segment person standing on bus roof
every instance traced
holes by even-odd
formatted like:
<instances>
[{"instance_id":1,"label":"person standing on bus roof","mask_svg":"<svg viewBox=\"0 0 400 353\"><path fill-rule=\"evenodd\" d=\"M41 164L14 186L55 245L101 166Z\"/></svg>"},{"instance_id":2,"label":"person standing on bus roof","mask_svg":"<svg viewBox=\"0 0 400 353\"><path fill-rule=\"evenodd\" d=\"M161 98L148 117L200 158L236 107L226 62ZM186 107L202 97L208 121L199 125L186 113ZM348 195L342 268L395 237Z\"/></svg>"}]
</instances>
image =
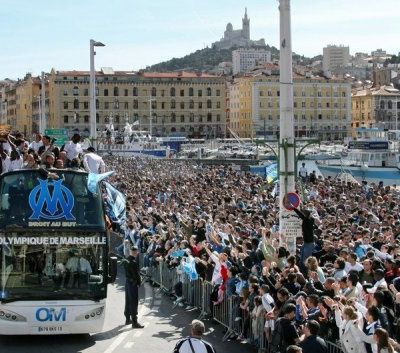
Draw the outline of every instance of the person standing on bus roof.
<instances>
[{"instance_id":1,"label":"person standing on bus roof","mask_svg":"<svg viewBox=\"0 0 400 353\"><path fill-rule=\"evenodd\" d=\"M0 143L0 160L1 166L0 170L1 174L5 173L9 171L10 163L11 163L10 158L6 150L3 149L3 144Z\"/></svg>"},{"instance_id":2,"label":"person standing on bus roof","mask_svg":"<svg viewBox=\"0 0 400 353\"><path fill-rule=\"evenodd\" d=\"M65 144L63 148L67 155L67 167L71 167L72 162L77 160L83 152L83 150L80 143L81 137L78 133L75 133L72 137L70 141Z\"/></svg>"},{"instance_id":3,"label":"person standing on bus roof","mask_svg":"<svg viewBox=\"0 0 400 353\"><path fill-rule=\"evenodd\" d=\"M85 154L83 158L83 164L86 171L91 173L100 174L105 173L105 164L101 156L97 155L95 152L95 148L91 146L87 149L87 153Z\"/></svg>"},{"instance_id":4,"label":"person standing on bus roof","mask_svg":"<svg viewBox=\"0 0 400 353\"><path fill-rule=\"evenodd\" d=\"M126 276L125 289L125 308L124 313L126 320L125 325L132 324L132 328L143 328L144 326L138 323L137 318L138 310L139 288L141 284L141 279L139 269L139 265L137 260L138 254L138 247L132 246L130 249L130 255L127 259L123 259L122 263L125 269Z\"/></svg>"},{"instance_id":5,"label":"person standing on bus roof","mask_svg":"<svg viewBox=\"0 0 400 353\"><path fill-rule=\"evenodd\" d=\"M40 134L36 134L35 136L35 140L33 141L29 144L29 148L35 150L33 151L38 152L39 149L42 145L43 147L42 135Z\"/></svg>"},{"instance_id":6,"label":"person standing on bus roof","mask_svg":"<svg viewBox=\"0 0 400 353\"><path fill-rule=\"evenodd\" d=\"M17 150L12 150L10 154L10 163L8 171L13 171L22 169L23 165L23 158L22 158Z\"/></svg>"},{"instance_id":7,"label":"person standing on bus roof","mask_svg":"<svg viewBox=\"0 0 400 353\"><path fill-rule=\"evenodd\" d=\"M52 153L56 156L54 157L58 159L59 151L58 147L54 145L55 141L56 140L49 137L51 136L45 135L42 138L43 145L39 147L38 152L39 155L44 162L46 159L46 154Z\"/></svg>"}]
</instances>

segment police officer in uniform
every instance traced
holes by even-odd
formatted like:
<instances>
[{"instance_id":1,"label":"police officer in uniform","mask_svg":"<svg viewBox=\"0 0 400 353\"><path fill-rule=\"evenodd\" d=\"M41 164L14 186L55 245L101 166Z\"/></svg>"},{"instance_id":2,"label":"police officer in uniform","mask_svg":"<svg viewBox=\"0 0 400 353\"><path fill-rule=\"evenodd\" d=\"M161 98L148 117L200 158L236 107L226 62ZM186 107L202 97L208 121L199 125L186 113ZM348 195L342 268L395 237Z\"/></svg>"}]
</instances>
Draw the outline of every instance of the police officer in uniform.
<instances>
[{"instance_id":1,"label":"police officer in uniform","mask_svg":"<svg viewBox=\"0 0 400 353\"><path fill-rule=\"evenodd\" d=\"M125 325L132 324L132 328L142 328L145 327L138 323L137 319L138 307L138 290L141 284L141 279L139 271L139 265L137 259L138 253L138 249L135 245L130 248L130 256L123 260L122 262L124 266L126 275L125 292L125 307L124 314L126 318Z\"/></svg>"}]
</instances>

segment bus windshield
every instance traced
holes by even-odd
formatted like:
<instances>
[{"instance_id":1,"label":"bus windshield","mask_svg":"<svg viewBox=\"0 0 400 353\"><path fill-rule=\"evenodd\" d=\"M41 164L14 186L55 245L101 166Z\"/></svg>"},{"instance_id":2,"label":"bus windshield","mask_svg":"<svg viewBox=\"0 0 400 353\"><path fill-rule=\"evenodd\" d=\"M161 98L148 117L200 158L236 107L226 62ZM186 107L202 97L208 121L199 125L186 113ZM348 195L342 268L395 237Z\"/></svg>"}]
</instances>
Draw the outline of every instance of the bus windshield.
<instances>
[{"instance_id":1,"label":"bus windshield","mask_svg":"<svg viewBox=\"0 0 400 353\"><path fill-rule=\"evenodd\" d=\"M98 300L106 297L106 261L107 257L106 250L106 238L105 233L82 234L73 237L69 232L46 235L36 232L37 233L4 235L0 235L0 299L2 303L20 300L73 300L77 299Z\"/></svg>"},{"instance_id":2,"label":"bus windshield","mask_svg":"<svg viewBox=\"0 0 400 353\"><path fill-rule=\"evenodd\" d=\"M57 174L58 178L48 178L39 170L20 170L2 175L0 179L0 229L32 229L45 228L52 230L61 228L66 229L72 229L76 231L104 230L105 223L101 193L98 186L98 193L94 194L89 191L87 186L88 174L84 172L69 170L52 170L53 173Z\"/></svg>"}]
</instances>

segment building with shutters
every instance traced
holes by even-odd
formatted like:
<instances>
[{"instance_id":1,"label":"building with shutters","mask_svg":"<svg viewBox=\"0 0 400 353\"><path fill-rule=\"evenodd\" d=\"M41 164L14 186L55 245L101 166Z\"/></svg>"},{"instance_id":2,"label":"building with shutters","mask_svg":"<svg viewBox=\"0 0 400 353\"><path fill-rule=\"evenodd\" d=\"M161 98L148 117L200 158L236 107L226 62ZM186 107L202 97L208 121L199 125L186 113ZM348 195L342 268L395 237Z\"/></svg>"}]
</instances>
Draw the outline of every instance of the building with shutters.
<instances>
[{"instance_id":1,"label":"building with shutters","mask_svg":"<svg viewBox=\"0 0 400 353\"><path fill-rule=\"evenodd\" d=\"M351 84L343 80L315 77L310 75L304 76L294 73L294 111L295 133L296 137L305 137L318 138L322 140L341 140L350 134L351 114ZM279 67L271 64L267 70L260 70L242 77L235 78L230 87L230 128L241 137L276 138L279 134L280 118L280 94Z\"/></svg>"},{"instance_id":2,"label":"building with shutters","mask_svg":"<svg viewBox=\"0 0 400 353\"><path fill-rule=\"evenodd\" d=\"M155 73L147 72L115 71L110 68L104 68L96 73L96 110L97 126L99 131L104 131L111 120L115 129L121 131L126 122L133 123L141 130L150 130L150 117L152 121L153 136L169 136L173 135L208 138L225 136L226 120L226 83L224 78L208 74L191 72ZM50 112L49 127L61 127L88 135L89 131L89 71L57 71L53 70L49 76Z\"/></svg>"}]
</instances>

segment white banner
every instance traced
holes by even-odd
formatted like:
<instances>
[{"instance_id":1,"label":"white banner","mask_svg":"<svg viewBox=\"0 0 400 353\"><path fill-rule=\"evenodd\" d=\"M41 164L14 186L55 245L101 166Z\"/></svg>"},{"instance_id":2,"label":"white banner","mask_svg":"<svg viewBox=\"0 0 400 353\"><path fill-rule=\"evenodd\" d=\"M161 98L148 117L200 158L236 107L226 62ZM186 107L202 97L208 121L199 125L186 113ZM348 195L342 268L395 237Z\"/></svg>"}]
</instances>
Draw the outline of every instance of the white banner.
<instances>
[{"instance_id":1,"label":"white banner","mask_svg":"<svg viewBox=\"0 0 400 353\"><path fill-rule=\"evenodd\" d=\"M280 233L282 236L281 240L285 245L288 251L292 254L296 254L296 240L298 237L302 238L302 220L292 211L283 210L282 214L282 218L283 222L280 226Z\"/></svg>"}]
</instances>

